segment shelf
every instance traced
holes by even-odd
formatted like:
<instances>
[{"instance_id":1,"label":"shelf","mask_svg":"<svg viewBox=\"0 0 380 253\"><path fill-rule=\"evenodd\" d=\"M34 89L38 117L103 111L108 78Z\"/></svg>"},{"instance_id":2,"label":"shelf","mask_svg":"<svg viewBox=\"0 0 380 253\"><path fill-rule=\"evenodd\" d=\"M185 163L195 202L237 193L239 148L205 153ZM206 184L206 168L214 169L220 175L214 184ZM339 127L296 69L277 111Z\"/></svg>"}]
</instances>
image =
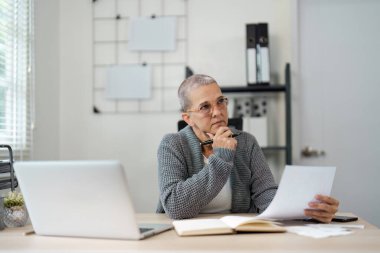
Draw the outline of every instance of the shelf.
<instances>
[{"instance_id":1,"label":"shelf","mask_svg":"<svg viewBox=\"0 0 380 253\"><path fill-rule=\"evenodd\" d=\"M285 146L269 146L261 148L263 152L285 152L286 164L292 164L292 122L291 94L291 68L288 62L285 67L285 84L276 84L262 85L256 84L258 85L225 86L221 86L221 91L224 93L261 93L283 93L285 97Z\"/></svg>"},{"instance_id":2,"label":"shelf","mask_svg":"<svg viewBox=\"0 0 380 253\"><path fill-rule=\"evenodd\" d=\"M0 148L2 149L3 148L8 149L9 155L9 159L7 160L0 160L0 173L2 177L0 179L0 190L8 189L10 188L13 192L18 185L18 182L15 176L14 170L13 167L13 152L11 146L4 144L0 144Z\"/></svg>"},{"instance_id":3,"label":"shelf","mask_svg":"<svg viewBox=\"0 0 380 253\"><path fill-rule=\"evenodd\" d=\"M4 178L0 179L0 190L9 189L11 188L12 189L16 188L18 185L18 181L15 177L13 180L13 185L12 182L12 178L10 177L6 177L8 178Z\"/></svg>"},{"instance_id":4,"label":"shelf","mask_svg":"<svg viewBox=\"0 0 380 253\"><path fill-rule=\"evenodd\" d=\"M231 93L250 92L286 92L286 86L284 85L253 85L251 86L222 86L221 89L222 92Z\"/></svg>"},{"instance_id":5,"label":"shelf","mask_svg":"<svg viewBox=\"0 0 380 253\"><path fill-rule=\"evenodd\" d=\"M8 161L0 161L0 174L3 173L9 173L10 171L10 162Z\"/></svg>"}]
</instances>

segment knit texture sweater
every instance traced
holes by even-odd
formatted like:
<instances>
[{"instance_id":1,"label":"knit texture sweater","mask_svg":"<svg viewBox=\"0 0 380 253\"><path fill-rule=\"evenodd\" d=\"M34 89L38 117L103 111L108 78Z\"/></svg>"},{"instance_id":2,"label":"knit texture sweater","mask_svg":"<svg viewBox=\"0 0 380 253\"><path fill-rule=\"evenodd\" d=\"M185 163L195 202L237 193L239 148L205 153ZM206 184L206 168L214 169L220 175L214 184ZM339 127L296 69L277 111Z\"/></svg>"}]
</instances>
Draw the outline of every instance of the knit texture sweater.
<instances>
[{"instance_id":1,"label":"knit texture sweater","mask_svg":"<svg viewBox=\"0 0 380 253\"><path fill-rule=\"evenodd\" d=\"M260 213L265 210L272 200L276 192L277 187L272 174L263 154L254 136L245 132L236 137L238 143L236 150L221 148L214 148L214 153L208 157L209 161L206 165L203 160L202 150L198 139L189 125L177 133L168 134L163 137L158 149L158 171L160 196L156 212L165 213L172 219L181 219L192 218L198 215L201 209L209 203L220 191L230 177L232 193L231 213ZM236 134L240 130L231 129Z\"/></svg>"}]
</instances>

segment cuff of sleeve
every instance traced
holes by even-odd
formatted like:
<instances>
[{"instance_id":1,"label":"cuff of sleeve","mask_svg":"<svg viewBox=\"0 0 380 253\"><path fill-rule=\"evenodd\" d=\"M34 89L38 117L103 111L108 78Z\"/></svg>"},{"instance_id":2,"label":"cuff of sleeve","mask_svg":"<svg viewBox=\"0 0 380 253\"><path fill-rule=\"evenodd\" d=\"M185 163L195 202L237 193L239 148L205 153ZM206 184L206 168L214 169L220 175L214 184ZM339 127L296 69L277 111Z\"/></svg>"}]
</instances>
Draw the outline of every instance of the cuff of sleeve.
<instances>
[{"instance_id":1,"label":"cuff of sleeve","mask_svg":"<svg viewBox=\"0 0 380 253\"><path fill-rule=\"evenodd\" d=\"M232 162L235 154L235 150L224 148L217 148L215 149L214 150L214 154L222 159L227 162Z\"/></svg>"}]
</instances>

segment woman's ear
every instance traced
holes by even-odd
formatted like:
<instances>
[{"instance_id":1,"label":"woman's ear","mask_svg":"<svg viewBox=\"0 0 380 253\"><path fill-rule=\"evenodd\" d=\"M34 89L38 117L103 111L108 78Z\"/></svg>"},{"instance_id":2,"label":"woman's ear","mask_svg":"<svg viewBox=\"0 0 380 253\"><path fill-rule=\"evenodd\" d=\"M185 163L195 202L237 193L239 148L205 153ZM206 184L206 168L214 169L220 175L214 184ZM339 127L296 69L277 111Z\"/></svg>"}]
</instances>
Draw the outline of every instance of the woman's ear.
<instances>
[{"instance_id":1,"label":"woman's ear","mask_svg":"<svg viewBox=\"0 0 380 253\"><path fill-rule=\"evenodd\" d=\"M187 112L183 113L182 114L182 118L188 125L192 127L194 123L193 122L189 114L190 113L185 113Z\"/></svg>"}]
</instances>

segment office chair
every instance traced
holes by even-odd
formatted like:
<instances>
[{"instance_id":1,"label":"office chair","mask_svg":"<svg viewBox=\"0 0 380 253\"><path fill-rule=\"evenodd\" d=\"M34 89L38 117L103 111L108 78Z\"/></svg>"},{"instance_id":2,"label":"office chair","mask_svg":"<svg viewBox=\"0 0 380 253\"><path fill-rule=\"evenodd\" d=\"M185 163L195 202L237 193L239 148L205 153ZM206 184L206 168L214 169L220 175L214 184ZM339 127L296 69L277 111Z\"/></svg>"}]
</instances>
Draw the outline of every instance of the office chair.
<instances>
[{"instance_id":1,"label":"office chair","mask_svg":"<svg viewBox=\"0 0 380 253\"><path fill-rule=\"evenodd\" d=\"M228 121L228 126L231 126L237 129L238 130L242 130L243 126L243 119L241 118L229 118ZM179 131L188 125L187 124L184 120L183 120L179 120L177 125L178 127L178 131Z\"/></svg>"}]
</instances>

